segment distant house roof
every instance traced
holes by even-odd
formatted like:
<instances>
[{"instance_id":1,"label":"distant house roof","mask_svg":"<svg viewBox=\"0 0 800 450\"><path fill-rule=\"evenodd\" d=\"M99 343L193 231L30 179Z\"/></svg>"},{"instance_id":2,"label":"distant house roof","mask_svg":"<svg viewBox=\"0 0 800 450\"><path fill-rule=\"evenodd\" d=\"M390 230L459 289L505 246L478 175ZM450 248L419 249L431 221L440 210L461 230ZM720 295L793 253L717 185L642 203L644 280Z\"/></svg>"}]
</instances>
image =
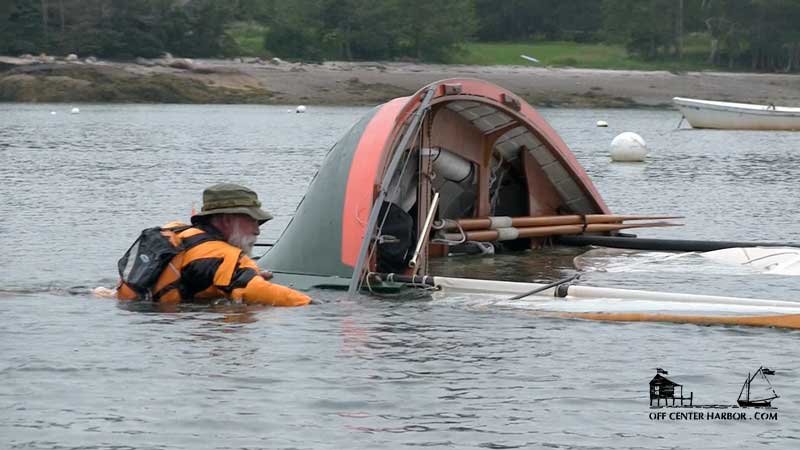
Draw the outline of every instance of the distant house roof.
<instances>
[{"instance_id":1,"label":"distant house roof","mask_svg":"<svg viewBox=\"0 0 800 450\"><path fill-rule=\"evenodd\" d=\"M663 386L669 385L674 386L683 386L665 377L660 374L656 374L650 382L649 384L652 386L656 385Z\"/></svg>"}]
</instances>

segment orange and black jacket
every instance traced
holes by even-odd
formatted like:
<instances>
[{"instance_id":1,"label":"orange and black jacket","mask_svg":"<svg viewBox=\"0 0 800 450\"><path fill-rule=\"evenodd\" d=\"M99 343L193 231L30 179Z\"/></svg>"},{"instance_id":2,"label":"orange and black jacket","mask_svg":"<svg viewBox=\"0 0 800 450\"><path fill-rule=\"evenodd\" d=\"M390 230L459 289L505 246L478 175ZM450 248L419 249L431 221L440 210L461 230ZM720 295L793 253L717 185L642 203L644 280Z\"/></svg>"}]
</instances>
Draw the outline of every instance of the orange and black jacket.
<instances>
[{"instance_id":1,"label":"orange and black jacket","mask_svg":"<svg viewBox=\"0 0 800 450\"><path fill-rule=\"evenodd\" d=\"M259 304L279 306L299 306L308 304L311 300L308 296L289 288L268 282L259 274L260 269L252 259L242 254L240 249L224 241L218 231L208 224L201 227L191 227L176 234L177 244L182 244L186 249L175 256L161 274L152 290L153 300L163 303L175 303L183 301L216 299L225 298L250 304ZM117 298L125 300L137 300L140 296L122 282L117 291Z\"/></svg>"}]
</instances>

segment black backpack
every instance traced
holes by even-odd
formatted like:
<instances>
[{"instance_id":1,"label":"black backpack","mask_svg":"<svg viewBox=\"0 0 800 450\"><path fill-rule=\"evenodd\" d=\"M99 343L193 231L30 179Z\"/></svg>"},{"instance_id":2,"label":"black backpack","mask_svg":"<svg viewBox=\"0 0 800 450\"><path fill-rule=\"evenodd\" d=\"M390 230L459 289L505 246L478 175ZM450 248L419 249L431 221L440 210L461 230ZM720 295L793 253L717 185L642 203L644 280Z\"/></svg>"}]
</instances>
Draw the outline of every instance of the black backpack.
<instances>
[{"instance_id":1,"label":"black backpack","mask_svg":"<svg viewBox=\"0 0 800 450\"><path fill-rule=\"evenodd\" d=\"M118 262L118 269L121 280L144 299L152 299L152 290L161 274L170 262L177 254L201 243L215 239L206 232L183 240L180 245L173 244L177 234L191 227L190 225L183 225L169 228L155 227L144 229L123 256Z\"/></svg>"}]
</instances>

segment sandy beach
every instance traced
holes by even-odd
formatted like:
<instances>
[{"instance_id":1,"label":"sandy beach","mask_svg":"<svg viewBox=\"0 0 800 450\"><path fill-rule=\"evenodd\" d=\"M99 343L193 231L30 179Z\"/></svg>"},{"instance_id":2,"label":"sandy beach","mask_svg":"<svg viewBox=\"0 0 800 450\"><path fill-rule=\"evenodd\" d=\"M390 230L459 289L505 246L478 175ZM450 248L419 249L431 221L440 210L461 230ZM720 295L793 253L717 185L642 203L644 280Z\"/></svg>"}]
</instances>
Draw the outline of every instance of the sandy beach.
<instances>
[{"instance_id":1,"label":"sandy beach","mask_svg":"<svg viewBox=\"0 0 800 450\"><path fill-rule=\"evenodd\" d=\"M307 64L255 59L211 60L140 60L136 62L70 61L56 59L0 57L0 101L40 102L255 103L298 105L374 105L399 96L409 95L428 83L447 78L480 78L507 88L535 106L562 107L670 107L673 96L793 106L800 106L800 75L706 72L622 71L514 66L476 66L367 62L328 62L321 64Z\"/></svg>"}]
</instances>

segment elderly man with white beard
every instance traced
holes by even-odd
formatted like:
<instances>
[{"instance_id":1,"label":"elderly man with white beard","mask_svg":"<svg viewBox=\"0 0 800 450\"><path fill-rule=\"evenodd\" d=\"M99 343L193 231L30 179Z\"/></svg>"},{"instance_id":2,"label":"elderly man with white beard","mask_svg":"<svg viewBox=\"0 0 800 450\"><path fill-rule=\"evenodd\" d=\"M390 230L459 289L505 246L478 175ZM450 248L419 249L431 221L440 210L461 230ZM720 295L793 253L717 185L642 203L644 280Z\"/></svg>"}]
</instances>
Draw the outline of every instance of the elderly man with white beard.
<instances>
[{"instance_id":1,"label":"elderly man with white beard","mask_svg":"<svg viewBox=\"0 0 800 450\"><path fill-rule=\"evenodd\" d=\"M236 184L225 183L212 186L204 190L202 211L191 216L191 226L173 222L160 228L171 233L170 240L180 250L160 273L155 284L144 292L133 288L125 282L125 269L121 266L122 279L117 289L117 298L124 300L140 300L144 296L163 304L202 300L229 299L235 302L281 306L300 306L310 303L309 297L292 289L269 282L272 273L261 271L251 256L261 225L271 219L272 215L263 209L256 193L248 188Z\"/></svg>"}]
</instances>

